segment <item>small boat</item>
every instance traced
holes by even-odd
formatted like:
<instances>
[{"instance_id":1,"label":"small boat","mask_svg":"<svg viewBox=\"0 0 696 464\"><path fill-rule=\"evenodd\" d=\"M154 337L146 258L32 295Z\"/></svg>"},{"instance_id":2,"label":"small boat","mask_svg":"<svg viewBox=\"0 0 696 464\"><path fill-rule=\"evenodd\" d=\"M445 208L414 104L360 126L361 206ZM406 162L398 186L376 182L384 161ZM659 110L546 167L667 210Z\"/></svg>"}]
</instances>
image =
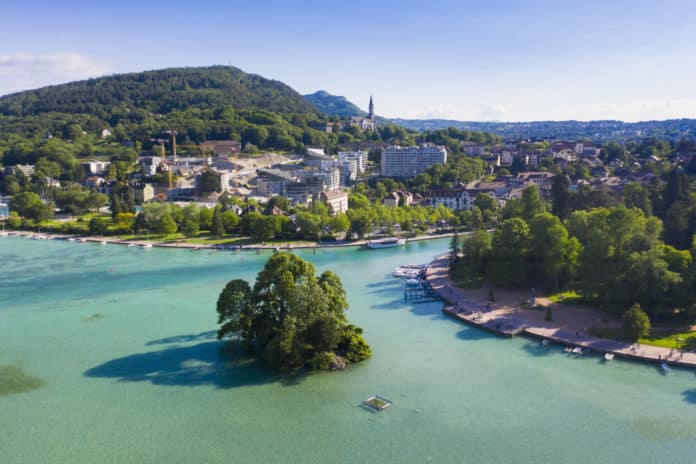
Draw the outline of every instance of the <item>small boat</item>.
<instances>
[{"instance_id":1,"label":"small boat","mask_svg":"<svg viewBox=\"0 0 696 464\"><path fill-rule=\"evenodd\" d=\"M667 363L663 362L661 363L660 364L660 368L664 374L666 374L670 373L672 369L671 368Z\"/></svg>"},{"instance_id":2,"label":"small boat","mask_svg":"<svg viewBox=\"0 0 696 464\"><path fill-rule=\"evenodd\" d=\"M392 238L379 239L373 240L368 240L366 243L367 248L374 249L394 247L402 246L406 244L406 239L392 237Z\"/></svg>"},{"instance_id":3,"label":"small boat","mask_svg":"<svg viewBox=\"0 0 696 464\"><path fill-rule=\"evenodd\" d=\"M81 243L85 243L87 240L85 238L81 238L77 240Z\"/></svg>"},{"instance_id":4,"label":"small boat","mask_svg":"<svg viewBox=\"0 0 696 464\"><path fill-rule=\"evenodd\" d=\"M615 355L612 353L605 353L604 356L605 361L612 361L614 359Z\"/></svg>"},{"instance_id":5,"label":"small boat","mask_svg":"<svg viewBox=\"0 0 696 464\"><path fill-rule=\"evenodd\" d=\"M579 347L576 347L572 349L572 353L580 356L584 354L583 348Z\"/></svg>"},{"instance_id":6,"label":"small boat","mask_svg":"<svg viewBox=\"0 0 696 464\"><path fill-rule=\"evenodd\" d=\"M67 240L70 242L74 242L77 240L74 238L68 238Z\"/></svg>"},{"instance_id":7,"label":"small boat","mask_svg":"<svg viewBox=\"0 0 696 464\"><path fill-rule=\"evenodd\" d=\"M138 245L135 243L128 243L128 245L126 245L130 248L135 247Z\"/></svg>"},{"instance_id":8,"label":"small boat","mask_svg":"<svg viewBox=\"0 0 696 464\"><path fill-rule=\"evenodd\" d=\"M141 248L145 249L148 248L152 248L152 244L150 243L143 243L145 244L141 244Z\"/></svg>"},{"instance_id":9,"label":"small boat","mask_svg":"<svg viewBox=\"0 0 696 464\"><path fill-rule=\"evenodd\" d=\"M107 245L107 242L104 240L99 243L102 245Z\"/></svg>"},{"instance_id":10,"label":"small boat","mask_svg":"<svg viewBox=\"0 0 696 464\"><path fill-rule=\"evenodd\" d=\"M407 287L413 287L420 286L421 284L421 282L419 280L415 279L407 279L405 283Z\"/></svg>"},{"instance_id":11,"label":"small boat","mask_svg":"<svg viewBox=\"0 0 696 464\"><path fill-rule=\"evenodd\" d=\"M568 346L564 346L563 351L566 353L572 353L573 349L572 347Z\"/></svg>"}]
</instances>

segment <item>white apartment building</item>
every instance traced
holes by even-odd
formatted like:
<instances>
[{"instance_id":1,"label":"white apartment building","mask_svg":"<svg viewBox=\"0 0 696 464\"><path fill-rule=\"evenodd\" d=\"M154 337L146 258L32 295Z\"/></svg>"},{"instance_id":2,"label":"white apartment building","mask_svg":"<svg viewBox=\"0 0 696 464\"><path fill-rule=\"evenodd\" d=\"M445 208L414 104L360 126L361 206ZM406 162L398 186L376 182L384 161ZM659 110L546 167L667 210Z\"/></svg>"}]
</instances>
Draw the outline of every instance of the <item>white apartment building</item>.
<instances>
[{"instance_id":1,"label":"white apartment building","mask_svg":"<svg viewBox=\"0 0 696 464\"><path fill-rule=\"evenodd\" d=\"M300 180L304 180L310 178L318 178L323 179L324 190L338 190L341 186L341 177L339 169L335 168L330 168L328 169L302 170L296 171L293 174Z\"/></svg>"},{"instance_id":2,"label":"white apartment building","mask_svg":"<svg viewBox=\"0 0 696 464\"><path fill-rule=\"evenodd\" d=\"M426 171L429 166L436 164L444 164L447 160L447 152L445 147L429 145L407 147L392 146L383 150L381 158L381 175L385 177L397 177L404 178L413 177Z\"/></svg>"},{"instance_id":3,"label":"white apartment building","mask_svg":"<svg viewBox=\"0 0 696 464\"><path fill-rule=\"evenodd\" d=\"M342 151L338 151L338 158L340 162L344 162L354 160L357 162L358 173L364 173L367 167L368 159L368 152L364 151L356 151L352 152Z\"/></svg>"}]
</instances>

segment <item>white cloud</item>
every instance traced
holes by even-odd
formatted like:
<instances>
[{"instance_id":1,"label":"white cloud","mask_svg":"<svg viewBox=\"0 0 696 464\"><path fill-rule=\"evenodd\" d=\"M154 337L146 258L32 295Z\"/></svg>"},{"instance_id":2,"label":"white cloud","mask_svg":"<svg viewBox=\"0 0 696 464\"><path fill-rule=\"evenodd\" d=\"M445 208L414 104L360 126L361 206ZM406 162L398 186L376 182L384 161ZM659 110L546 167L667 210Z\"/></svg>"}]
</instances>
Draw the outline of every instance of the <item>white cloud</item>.
<instances>
[{"instance_id":1,"label":"white cloud","mask_svg":"<svg viewBox=\"0 0 696 464\"><path fill-rule=\"evenodd\" d=\"M109 68L104 64L78 53L62 53L40 54L17 53L8 55L0 55L0 95L10 92L29 89L42 86L103 75L109 72Z\"/></svg>"},{"instance_id":2,"label":"white cloud","mask_svg":"<svg viewBox=\"0 0 696 464\"><path fill-rule=\"evenodd\" d=\"M435 106L430 106L424 111L413 116L415 119L444 119L461 120L467 118L467 114L459 108L447 105L437 105Z\"/></svg>"},{"instance_id":3,"label":"white cloud","mask_svg":"<svg viewBox=\"0 0 696 464\"><path fill-rule=\"evenodd\" d=\"M484 109L481 113L481 118L485 121L498 121L504 119L508 112L505 106L501 104L494 104Z\"/></svg>"}]
</instances>

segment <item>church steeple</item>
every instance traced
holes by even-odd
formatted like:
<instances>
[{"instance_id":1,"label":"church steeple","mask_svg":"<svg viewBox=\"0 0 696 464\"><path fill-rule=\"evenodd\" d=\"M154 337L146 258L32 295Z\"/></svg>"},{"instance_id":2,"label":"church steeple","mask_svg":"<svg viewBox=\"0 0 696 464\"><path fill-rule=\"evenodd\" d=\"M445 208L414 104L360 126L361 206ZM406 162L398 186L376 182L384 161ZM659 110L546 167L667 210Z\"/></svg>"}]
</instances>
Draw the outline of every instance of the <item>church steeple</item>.
<instances>
[{"instance_id":1,"label":"church steeple","mask_svg":"<svg viewBox=\"0 0 696 464\"><path fill-rule=\"evenodd\" d=\"M368 110L368 118L374 121L375 117L374 110L374 105L372 95L370 95L369 105Z\"/></svg>"}]
</instances>

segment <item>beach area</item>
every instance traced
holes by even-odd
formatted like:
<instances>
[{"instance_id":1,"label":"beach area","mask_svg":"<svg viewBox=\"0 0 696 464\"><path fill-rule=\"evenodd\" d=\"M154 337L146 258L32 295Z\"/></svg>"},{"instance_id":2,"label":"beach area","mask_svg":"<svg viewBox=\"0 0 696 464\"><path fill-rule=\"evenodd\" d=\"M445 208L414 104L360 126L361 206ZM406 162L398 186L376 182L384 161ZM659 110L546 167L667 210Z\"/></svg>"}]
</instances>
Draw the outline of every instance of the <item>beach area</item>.
<instances>
[{"instance_id":1,"label":"beach area","mask_svg":"<svg viewBox=\"0 0 696 464\"><path fill-rule=\"evenodd\" d=\"M696 353L642 344L625 342L592 336L591 331L600 321L603 327L619 328L621 321L617 318L609 318L597 309L579 306L571 306L555 303L542 296L536 296L536 309L526 309L530 293L519 290L495 290L495 302L488 301L488 286L477 289L465 289L455 286L449 276L449 255L442 255L435 259L426 269L426 277L431 286L445 302L443 310L448 315L464 322L503 336L524 335L571 347L577 347L599 353L610 353L620 357L654 363L665 363L669 365L696 368ZM546 308L552 309L552 321L545 321Z\"/></svg>"}]
</instances>

